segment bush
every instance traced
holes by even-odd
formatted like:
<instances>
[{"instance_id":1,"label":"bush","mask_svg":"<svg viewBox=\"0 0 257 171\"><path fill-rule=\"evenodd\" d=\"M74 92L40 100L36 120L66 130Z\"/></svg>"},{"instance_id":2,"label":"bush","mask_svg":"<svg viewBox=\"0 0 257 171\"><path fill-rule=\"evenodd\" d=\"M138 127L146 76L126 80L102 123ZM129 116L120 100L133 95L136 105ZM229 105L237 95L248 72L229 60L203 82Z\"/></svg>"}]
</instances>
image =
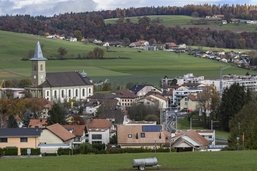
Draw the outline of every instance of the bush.
<instances>
[{"instance_id":1,"label":"bush","mask_svg":"<svg viewBox=\"0 0 257 171\"><path fill-rule=\"evenodd\" d=\"M0 148L0 156L4 155L3 154L3 150L4 149Z\"/></svg>"},{"instance_id":2,"label":"bush","mask_svg":"<svg viewBox=\"0 0 257 171\"><path fill-rule=\"evenodd\" d=\"M3 150L3 154L9 156L13 156L18 155L18 148L16 147L7 147L9 148L4 148Z\"/></svg>"},{"instance_id":3,"label":"bush","mask_svg":"<svg viewBox=\"0 0 257 171\"><path fill-rule=\"evenodd\" d=\"M58 151L58 155L72 155L72 150L70 149L59 148Z\"/></svg>"},{"instance_id":4,"label":"bush","mask_svg":"<svg viewBox=\"0 0 257 171\"><path fill-rule=\"evenodd\" d=\"M98 151L102 151L105 150L105 144L92 144L92 148Z\"/></svg>"},{"instance_id":5,"label":"bush","mask_svg":"<svg viewBox=\"0 0 257 171\"><path fill-rule=\"evenodd\" d=\"M31 148L31 154L29 155L40 155L41 153L40 154L40 149L38 148L35 149ZM21 155L27 155L27 149L29 148L21 148Z\"/></svg>"},{"instance_id":6,"label":"bush","mask_svg":"<svg viewBox=\"0 0 257 171\"><path fill-rule=\"evenodd\" d=\"M93 149L91 144L88 143L84 143L80 145L80 154L87 154L93 152Z\"/></svg>"}]
</instances>

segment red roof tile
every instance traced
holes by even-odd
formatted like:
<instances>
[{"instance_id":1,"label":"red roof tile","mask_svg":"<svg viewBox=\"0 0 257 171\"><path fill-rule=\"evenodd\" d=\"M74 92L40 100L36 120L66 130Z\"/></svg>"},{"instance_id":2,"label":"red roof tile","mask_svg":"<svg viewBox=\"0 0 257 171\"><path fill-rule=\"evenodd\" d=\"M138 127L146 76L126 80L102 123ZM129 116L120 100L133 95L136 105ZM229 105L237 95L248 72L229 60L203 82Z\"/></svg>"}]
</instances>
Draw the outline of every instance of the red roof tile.
<instances>
[{"instance_id":1,"label":"red roof tile","mask_svg":"<svg viewBox=\"0 0 257 171\"><path fill-rule=\"evenodd\" d=\"M71 133L67 130L61 125L57 123L52 125L51 125L47 127L46 128L54 134L64 141L67 141L71 139L75 138L75 135Z\"/></svg>"}]
</instances>

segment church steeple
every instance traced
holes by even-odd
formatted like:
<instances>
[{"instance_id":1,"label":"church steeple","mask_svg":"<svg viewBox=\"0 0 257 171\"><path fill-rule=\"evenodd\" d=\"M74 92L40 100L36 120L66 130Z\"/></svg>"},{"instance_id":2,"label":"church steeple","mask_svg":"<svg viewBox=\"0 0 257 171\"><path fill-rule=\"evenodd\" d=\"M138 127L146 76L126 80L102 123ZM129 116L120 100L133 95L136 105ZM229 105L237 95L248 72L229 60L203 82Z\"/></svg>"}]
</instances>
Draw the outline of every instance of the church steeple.
<instances>
[{"instance_id":1,"label":"church steeple","mask_svg":"<svg viewBox=\"0 0 257 171\"><path fill-rule=\"evenodd\" d=\"M35 48L34 55L30 60L32 61L32 85L33 87L37 87L38 86L44 82L46 78L46 74L45 61L47 60L43 55L41 47L39 41L38 41Z\"/></svg>"}]
</instances>

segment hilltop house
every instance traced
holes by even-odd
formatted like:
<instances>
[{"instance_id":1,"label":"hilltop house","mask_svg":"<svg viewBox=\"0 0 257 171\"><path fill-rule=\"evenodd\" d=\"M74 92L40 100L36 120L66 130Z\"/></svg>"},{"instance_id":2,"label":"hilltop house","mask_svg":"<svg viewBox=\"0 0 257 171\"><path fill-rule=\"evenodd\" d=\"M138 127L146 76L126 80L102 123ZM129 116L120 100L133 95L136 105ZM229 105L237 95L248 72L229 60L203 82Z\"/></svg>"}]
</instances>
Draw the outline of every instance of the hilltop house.
<instances>
[{"instance_id":1,"label":"hilltop house","mask_svg":"<svg viewBox=\"0 0 257 171\"><path fill-rule=\"evenodd\" d=\"M28 89L31 93L33 97L44 98L50 101L58 101L62 102L71 100L72 99L77 101L82 100L86 100L88 97L93 95L93 87L92 80L90 80L86 73L72 72L68 72L46 73L46 59L43 55L40 44L41 43L37 42L34 55L30 60L32 61L32 87Z\"/></svg>"}]
</instances>

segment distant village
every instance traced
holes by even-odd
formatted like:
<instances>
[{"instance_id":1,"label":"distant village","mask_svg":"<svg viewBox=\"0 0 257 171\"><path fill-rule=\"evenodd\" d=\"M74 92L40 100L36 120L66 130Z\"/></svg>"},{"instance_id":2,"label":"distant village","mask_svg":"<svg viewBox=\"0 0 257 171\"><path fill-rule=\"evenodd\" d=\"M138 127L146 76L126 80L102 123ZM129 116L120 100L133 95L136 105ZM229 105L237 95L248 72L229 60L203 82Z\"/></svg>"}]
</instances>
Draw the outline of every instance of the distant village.
<instances>
[{"instance_id":1,"label":"distant village","mask_svg":"<svg viewBox=\"0 0 257 171\"><path fill-rule=\"evenodd\" d=\"M132 86L128 89L123 89L106 93L94 92L94 81L84 72L71 72L49 73L47 71L46 65L47 60L44 56L39 42L35 46L34 56L30 59L32 64L32 86L25 88L0 88L0 99L7 99L6 92L11 93L8 97L14 99L23 99L28 91L32 98L40 98L46 100L42 110L38 111L36 115L31 111L25 112L29 119L26 124L21 117L24 114L17 114L15 118L18 124L18 128L8 128L8 117L1 117L0 124L0 148L7 149L5 148L16 147L18 155L29 155L31 151L26 149L39 149L39 154L58 154L58 149L74 149L79 148L81 144L85 143L94 144L104 144L106 148L113 148L126 149L130 148L149 149L165 149L177 151L219 151L227 146L226 140L217 142L215 135L215 129L212 124L210 129L202 130L194 130L191 126L187 129L183 130L178 129L178 120L185 117L190 113L195 112L200 116L204 114L208 117L212 111L211 104L211 97L207 96L203 99L203 93L211 94L216 91L219 97L225 88L229 88L232 84L237 83L253 91L257 92L257 76L245 75L246 76L232 75L223 75L222 70L226 68L221 68L221 78L213 80L205 79L204 76L196 76L192 73L172 78L165 76L160 79L161 83L161 87L156 87L149 84L137 84ZM224 62L232 62L239 66L249 66L249 59L245 55L238 52L216 52L196 50L191 50L184 45L177 45L174 43L166 43L166 50L181 53L189 53L197 57L207 58ZM147 120L131 118L129 114L131 108L136 105L141 105L151 108L158 109L158 117L149 116ZM68 114L64 116L65 124L59 123L48 123L53 107L57 103L63 103L68 104ZM131 42L130 47L148 50L157 50L157 46L150 46L148 41ZM111 43L106 42L102 46L110 46ZM134 111L135 118L138 118L136 111Z\"/></svg>"}]
</instances>

